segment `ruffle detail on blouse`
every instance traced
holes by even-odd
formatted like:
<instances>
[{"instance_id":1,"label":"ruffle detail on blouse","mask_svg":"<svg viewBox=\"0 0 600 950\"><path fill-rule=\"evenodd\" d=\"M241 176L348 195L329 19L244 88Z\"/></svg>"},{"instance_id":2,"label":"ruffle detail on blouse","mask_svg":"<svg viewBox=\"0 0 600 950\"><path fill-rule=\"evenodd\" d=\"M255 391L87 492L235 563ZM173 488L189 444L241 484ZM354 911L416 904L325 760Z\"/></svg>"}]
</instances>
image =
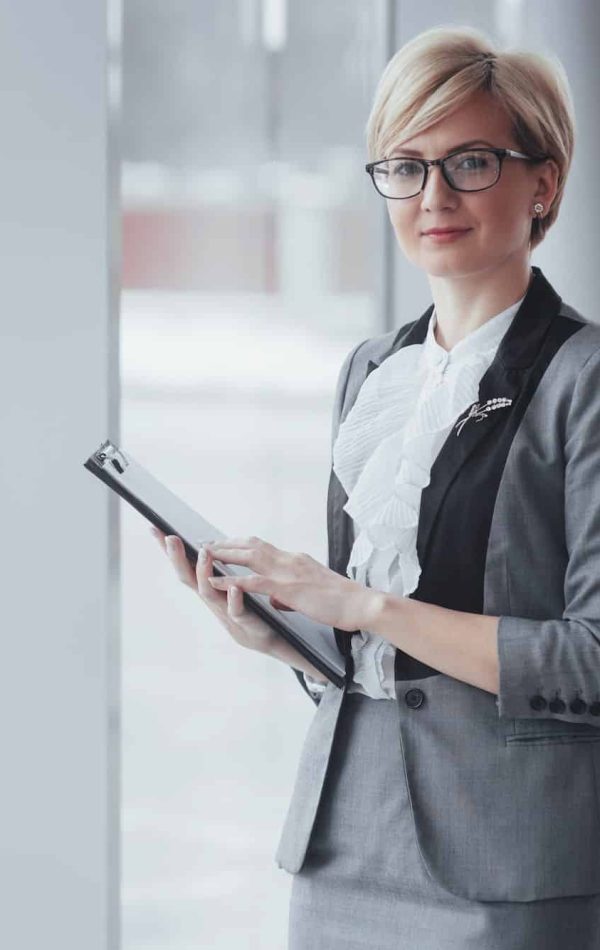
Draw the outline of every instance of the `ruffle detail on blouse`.
<instances>
[{"instance_id":1,"label":"ruffle detail on blouse","mask_svg":"<svg viewBox=\"0 0 600 950\"><path fill-rule=\"evenodd\" d=\"M352 639L352 649L354 660L354 672L353 681L361 686L367 694L374 698L381 699L395 698L394 674L395 658L395 651L387 649L390 644L381 638L371 634L367 636L359 631Z\"/></svg>"},{"instance_id":2,"label":"ruffle detail on blouse","mask_svg":"<svg viewBox=\"0 0 600 950\"><path fill-rule=\"evenodd\" d=\"M422 490L429 484L431 466L457 417L477 400L480 380L495 351L496 345L487 353L473 353L454 366L449 364L443 380L429 369L421 343L401 348L370 373L360 390L355 403L340 427L333 451L333 467L348 497L344 508L358 529L347 568L347 576L366 585L406 596L417 588L421 571L416 550L417 531Z\"/></svg>"},{"instance_id":3,"label":"ruffle detail on blouse","mask_svg":"<svg viewBox=\"0 0 600 950\"><path fill-rule=\"evenodd\" d=\"M429 484L431 467L459 416L478 400L480 381L493 359L501 339L522 302L523 298L466 336L447 353L435 341L433 316L424 342L399 348L367 376L346 419L341 423L333 449L333 468L348 497L344 509L352 519L355 537L347 567L348 576L366 586L408 597L418 586L421 572L417 551L417 537L422 490ZM395 699L395 647L388 641L365 630L352 635L351 647L354 660L354 681L371 697Z\"/></svg>"}]
</instances>

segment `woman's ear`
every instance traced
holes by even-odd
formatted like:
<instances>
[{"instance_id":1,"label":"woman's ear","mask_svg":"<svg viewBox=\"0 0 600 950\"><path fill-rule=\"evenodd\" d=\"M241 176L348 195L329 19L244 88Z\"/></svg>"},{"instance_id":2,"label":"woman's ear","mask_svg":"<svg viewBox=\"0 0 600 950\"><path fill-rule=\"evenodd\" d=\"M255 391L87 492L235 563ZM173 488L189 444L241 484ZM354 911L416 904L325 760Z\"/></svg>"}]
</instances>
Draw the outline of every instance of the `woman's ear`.
<instances>
[{"instance_id":1,"label":"woman's ear","mask_svg":"<svg viewBox=\"0 0 600 950\"><path fill-rule=\"evenodd\" d=\"M537 188L533 198L534 202L540 200L544 205L544 214L547 214L556 196L558 188L560 173L558 165L555 160L550 158L546 160L536 169L537 173Z\"/></svg>"}]
</instances>

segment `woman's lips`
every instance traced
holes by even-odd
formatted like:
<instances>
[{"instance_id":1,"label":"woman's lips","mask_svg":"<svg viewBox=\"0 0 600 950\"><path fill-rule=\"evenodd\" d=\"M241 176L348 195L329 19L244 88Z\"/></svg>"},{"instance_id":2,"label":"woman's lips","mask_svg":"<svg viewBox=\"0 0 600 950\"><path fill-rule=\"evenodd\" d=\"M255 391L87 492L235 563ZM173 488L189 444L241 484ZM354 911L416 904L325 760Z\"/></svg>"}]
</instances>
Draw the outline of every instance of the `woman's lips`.
<instances>
[{"instance_id":1,"label":"woman's lips","mask_svg":"<svg viewBox=\"0 0 600 950\"><path fill-rule=\"evenodd\" d=\"M446 243L457 239L469 233L471 229L459 229L451 231L439 232L424 233L422 237L426 238L435 243Z\"/></svg>"}]
</instances>

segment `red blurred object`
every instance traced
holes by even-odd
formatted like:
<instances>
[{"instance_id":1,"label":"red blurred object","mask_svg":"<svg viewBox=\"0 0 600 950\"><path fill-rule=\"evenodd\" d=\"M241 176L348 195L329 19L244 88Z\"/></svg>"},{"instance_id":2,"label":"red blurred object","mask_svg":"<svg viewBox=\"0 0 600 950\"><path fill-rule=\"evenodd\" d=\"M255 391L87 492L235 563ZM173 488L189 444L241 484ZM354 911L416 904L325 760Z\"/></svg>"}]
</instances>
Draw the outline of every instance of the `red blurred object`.
<instances>
[{"instance_id":1,"label":"red blurred object","mask_svg":"<svg viewBox=\"0 0 600 950\"><path fill-rule=\"evenodd\" d=\"M278 211L272 207L228 208L197 207L192 209L154 208L125 209L122 219L122 286L127 289L189 290L193 291L278 293L280 289L278 258ZM370 290L371 262L368 258L369 250L367 227L363 212L340 208L331 212L337 252L333 267L331 292L364 292Z\"/></svg>"}]
</instances>

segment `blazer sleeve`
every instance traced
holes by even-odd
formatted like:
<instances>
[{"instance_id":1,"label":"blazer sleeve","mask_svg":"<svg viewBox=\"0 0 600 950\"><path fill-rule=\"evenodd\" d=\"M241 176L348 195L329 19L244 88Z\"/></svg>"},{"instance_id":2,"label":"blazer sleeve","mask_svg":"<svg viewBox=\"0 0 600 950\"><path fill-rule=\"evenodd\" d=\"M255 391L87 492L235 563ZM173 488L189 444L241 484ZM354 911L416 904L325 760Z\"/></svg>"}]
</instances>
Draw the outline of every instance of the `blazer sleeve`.
<instances>
[{"instance_id":1,"label":"blazer sleeve","mask_svg":"<svg viewBox=\"0 0 600 950\"><path fill-rule=\"evenodd\" d=\"M340 421L353 360L356 353L366 340L357 343L344 359L338 375L333 404L330 443L330 450L331 466L333 463L333 446L337 437ZM317 706L325 687L321 686L303 671L292 668L301 686Z\"/></svg>"},{"instance_id":2,"label":"blazer sleeve","mask_svg":"<svg viewBox=\"0 0 600 950\"><path fill-rule=\"evenodd\" d=\"M598 713L600 700L600 348L587 358L576 381L567 417L564 447L564 516L567 565L564 580L564 612L560 619L537 620L501 615L498 627L499 686L497 702L499 717L549 718L600 726L600 716L590 713L591 705ZM566 707L560 711L552 711L548 705L558 692Z\"/></svg>"}]
</instances>

